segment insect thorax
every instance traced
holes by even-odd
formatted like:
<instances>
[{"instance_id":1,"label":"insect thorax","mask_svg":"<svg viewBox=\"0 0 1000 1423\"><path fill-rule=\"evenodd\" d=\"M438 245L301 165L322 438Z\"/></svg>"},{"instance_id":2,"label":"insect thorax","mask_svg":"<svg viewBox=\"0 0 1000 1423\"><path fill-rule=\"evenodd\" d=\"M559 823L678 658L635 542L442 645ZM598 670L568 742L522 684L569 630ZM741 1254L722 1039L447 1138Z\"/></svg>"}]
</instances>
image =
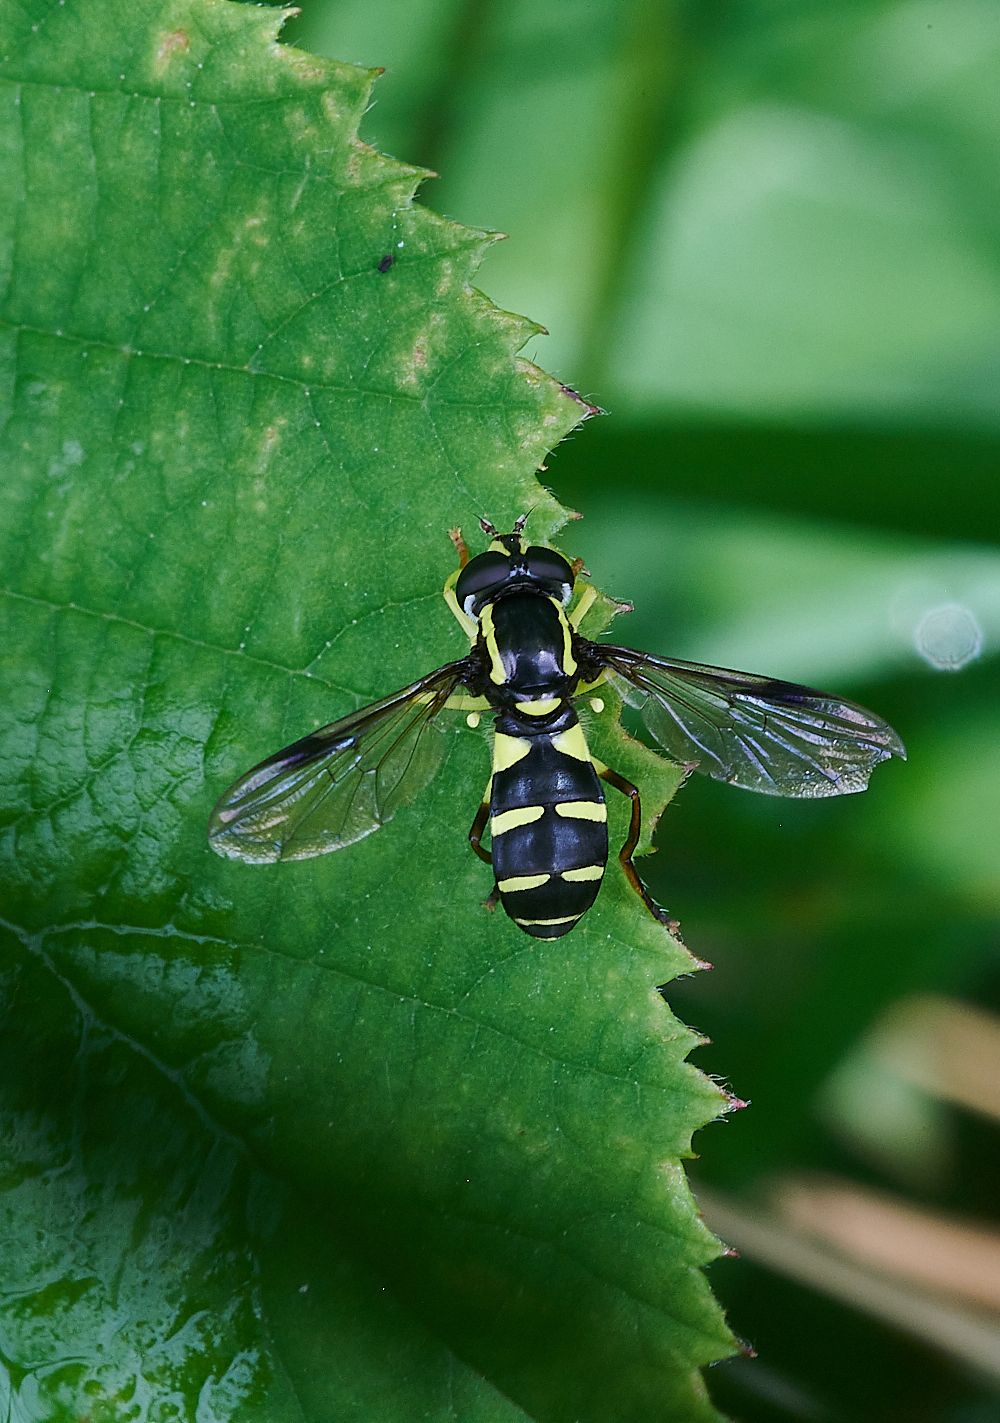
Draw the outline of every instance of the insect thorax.
<instances>
[{"instance_id":1,"label":"insect thorax","mask_svg":"<svg viewBox=\"0 0 1000 1423\"><path fill-rule=\"evenodd\" d=\"M488 668L484 694L496 708L530 719L547 721L574 692L579 681L578 666L573 649L574 636L560 603L553 597L532 592L515 593L487 604L481 612L477 645Z\"/></svg>"}]
</instances>

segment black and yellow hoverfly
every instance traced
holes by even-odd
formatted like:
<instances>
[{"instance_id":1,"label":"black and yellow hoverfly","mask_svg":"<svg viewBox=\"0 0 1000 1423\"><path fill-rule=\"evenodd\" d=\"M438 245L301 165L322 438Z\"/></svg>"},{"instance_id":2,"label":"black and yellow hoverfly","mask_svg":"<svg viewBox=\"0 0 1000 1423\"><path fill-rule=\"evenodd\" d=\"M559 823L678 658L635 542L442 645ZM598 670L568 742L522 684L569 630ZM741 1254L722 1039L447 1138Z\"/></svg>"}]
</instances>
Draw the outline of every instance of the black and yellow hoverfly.
<instances>
[{"instance_id":1,"label":"black and yellow hoverfly","mask_svg":"<svg viewBox=\"0 0 1000 1423\"><path fill-rule=\"evenodd\" d=\"M674 923L650 899L631 864L642 821L638 788L591 756L573 701L608 683L639 711L647 730L671 758L736 787L788 797L821 797L862 791L877 763L906 751L888 723L859 705L784 681L666 658L586 639L576 630L597 592L588 585L570 610L578 567L550 548L525 544L523 515L506 536L481 519L490 549L471 560L459 530L451 531L461 564L445 585L444 598L470 638L470 654L275 753L234 783L217 803L209 825L209 841L218 854L250 863L309 858L350 845L384 825L434 775L443 738L426 733L446 707L465 709L473 726L480 710L494 710L493 773L468 836L473 849L494 870L495 884L487 906L500 902L516 924L532 937L550 939L568 934L597 897L608 856L607 812L602 780L632 799L631 826L619 858L630 883L659 922ZM480 843L489 823L491 851Z\"/></svg>"}]
</instances>

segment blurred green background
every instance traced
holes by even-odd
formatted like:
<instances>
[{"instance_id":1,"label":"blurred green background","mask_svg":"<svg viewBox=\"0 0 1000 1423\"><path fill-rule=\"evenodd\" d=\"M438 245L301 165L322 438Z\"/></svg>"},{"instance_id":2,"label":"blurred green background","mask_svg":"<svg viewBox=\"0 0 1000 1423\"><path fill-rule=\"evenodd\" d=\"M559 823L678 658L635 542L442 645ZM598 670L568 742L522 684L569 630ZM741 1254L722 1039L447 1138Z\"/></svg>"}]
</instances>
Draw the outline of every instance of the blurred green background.
<instances>
[{"instance_id":1,"label":"blurred green background","mask_svg":"<svg viewBox=\"0 0 1000 1423\"><path fill-rule=\"evenodd\" d=\"M485 263L480 285L495 302L546 324L525 353L610 412L557 450L545 477L560 498L586 516L564 538L606 590L636 603L614 634L633 646L812 683L872 705L902 732L911 760L879 769L868 795L812 804L767 800L694 778L669 810L643 874L713 971L670 986L671 1005L714 1040L695 1059L752 1101L752 1110L702 1133L692 1178L745 1201L777 1173L820 1170L1000 1230L1000 1126L990 1114L944 1103L889 1078L864 1057L865 1036L894 1002L929 992L1000 1012L1000 661L1000 5L991 0L464 0L307 0L285 37L317 52L387 69L361 134L381 149L443 175L423 188L423 201L457 220L510 234ZM715 1265L712 1283L761 1357L719 1365L709 1377L717 1402L738 1419L921 1420L979 1423L1000 1419L1000 1367L977 1369L752 1259Z\"/></svg>"}]
</instances>

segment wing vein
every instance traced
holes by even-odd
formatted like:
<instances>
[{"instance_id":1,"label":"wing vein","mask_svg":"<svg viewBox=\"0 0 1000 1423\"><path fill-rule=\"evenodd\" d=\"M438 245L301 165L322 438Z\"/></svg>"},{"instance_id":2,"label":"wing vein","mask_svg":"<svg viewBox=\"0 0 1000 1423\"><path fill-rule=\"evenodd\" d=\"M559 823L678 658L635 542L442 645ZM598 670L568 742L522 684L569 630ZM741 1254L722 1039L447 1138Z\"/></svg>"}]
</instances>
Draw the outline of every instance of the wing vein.
<instances>
[{"instance_id":1,"label":"wing vein","mask_svg":"<svg viewBox=\"0 0 1000 1423\"><path fill-rule=\"evenodd\" d=\"M697 761L702 772L730 784L768 794L806 798L852 793L865 789L874 766L894 755L905 758L905 748L892 727L873 713L855 703L786 681L655 656L623 647L586 643L586 655L604 666L623 699L638 710L646 728L667 753L681 761Z\"/></svg>"},{"instance_id":2,"label":"wing vein","mask_svg":"<svg viewBox=\"0 0 1000 1423\"><path fill-rule=\"evenodd\" d=\"M259 764L230 786L214 809L209 826L210 844L222 856L253 863L309 858L355 843L391 820L399 806L411 800L434 775L444 754L444 737L429 734L436 717L469 669L468 658L449 664L392 695L303 738Z\"/></svg>"}]
</instances>

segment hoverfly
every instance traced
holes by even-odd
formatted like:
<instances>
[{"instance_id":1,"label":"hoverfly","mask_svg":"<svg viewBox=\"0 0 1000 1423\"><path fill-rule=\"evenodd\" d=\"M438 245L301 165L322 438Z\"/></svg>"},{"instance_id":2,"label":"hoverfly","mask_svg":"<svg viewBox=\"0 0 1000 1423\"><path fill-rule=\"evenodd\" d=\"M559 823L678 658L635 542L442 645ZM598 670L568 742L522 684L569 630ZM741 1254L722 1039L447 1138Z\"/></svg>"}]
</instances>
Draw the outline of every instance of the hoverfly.
<instances>
[{"instance_id":1,"label":"hoverfly","mask_svg":"<svg viewBox=\"0 0 1000 1423\"><path fill-rule=\"evenodd\" d=\"M445 584L444 599L470 638L470 652L398 691L295 742L249 771L226 791L212 813L208 840L218 854L252 864L309 858L350 845L384 825L435 774L442 739L430 729L446 707L468 710L470 726L478 723L479 710L494 710L493 772L469 833L471 847L494 871L494 886L486 907L499 903L518 926L534 938L553 939L568 933L597 898L608 856L607 812L602 782L631 798L631 827L618 857L633 889L660 923L675 924L649 897L631 862L641 826L640 791L615 771L592 758L574 703L606 682L639 711L647 730L670 757L729 784L767 794L806 798L861 792L878 762L906 752L898 735L884 720L854 703L785 681L656 656L583 638L577 630L597 591L588 584L570 611L579 566L550 548L525 543L523 515L506 536L482 519L481 528L492 540L487 551L471 559L459 529L451 531L461 563ZM480 843L489 824L491 850Z\"/></svg>"}]
</instances>

